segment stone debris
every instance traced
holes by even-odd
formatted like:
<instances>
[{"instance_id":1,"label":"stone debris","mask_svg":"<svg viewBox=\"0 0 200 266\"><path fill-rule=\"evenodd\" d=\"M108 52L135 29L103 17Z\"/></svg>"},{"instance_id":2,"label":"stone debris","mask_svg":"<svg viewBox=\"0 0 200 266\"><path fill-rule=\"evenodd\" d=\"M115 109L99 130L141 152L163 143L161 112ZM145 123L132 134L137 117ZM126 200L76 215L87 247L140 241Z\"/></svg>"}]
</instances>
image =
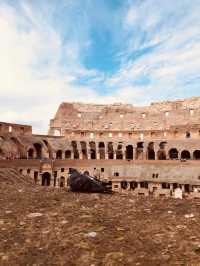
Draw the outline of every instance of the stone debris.
<instances>
[{"instance_id":1,"label":"stone debris","mask_svg":"<svg viewBox=\"0 0 200 266\"><path fill-rule=\"evenodd\" d=\"M29 218L31 218L40 217L44 214L36 212L35 213L31 213L26 216Z\"/></svg>"},{"instance_id":2,"label":"stone debris","mask_svg":"<svg viewBox=\"0 0 200 266\"><path fill-rule=\"evenodd\" d=\"M5 213L7 214L11 214L13 212L10 210L6 210Z\"/></svg>"},{"instance_id":3,"label":"stone debris","mask_svg":"<svg viewBox=\"0 0 200 266\"><path fill-rule=\"evenodd\" d=\"M97 235L97 233L95 232L90 232L85 235L91 238L95 238Z\"/></svg>"},{"instance_id":4,"label":"stone debris","mask_svg":"<svg viewBox=\"0 0 200 266\"><path fill-rule=\"evenodd\" d=\"M192 214L187 214L186 213L185 218L193 218L194 216L194 214L190 213Z\"/></svg>"}]
</instances>

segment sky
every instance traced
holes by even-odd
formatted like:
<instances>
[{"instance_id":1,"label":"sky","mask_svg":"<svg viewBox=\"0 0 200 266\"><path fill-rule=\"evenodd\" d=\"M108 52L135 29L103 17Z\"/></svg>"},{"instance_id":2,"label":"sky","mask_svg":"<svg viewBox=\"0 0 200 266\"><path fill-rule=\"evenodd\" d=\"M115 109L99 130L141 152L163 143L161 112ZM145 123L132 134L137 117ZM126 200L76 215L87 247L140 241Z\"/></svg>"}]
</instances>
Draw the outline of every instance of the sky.
<instances>
[{"instance_id":1,"label":"sky","mask_svg":"<svg viewBox=\"0 0 200 266\"><path fill-rule=\"evenodd\" d=\"M0 121L31 124L35 133L47 133L49 121L55 114L60 102L116 103L130 103L134 105L146 105L153 101L172 100L200 95L200 0L94 0L0 0Z\"/></svg>"}]
</instances>

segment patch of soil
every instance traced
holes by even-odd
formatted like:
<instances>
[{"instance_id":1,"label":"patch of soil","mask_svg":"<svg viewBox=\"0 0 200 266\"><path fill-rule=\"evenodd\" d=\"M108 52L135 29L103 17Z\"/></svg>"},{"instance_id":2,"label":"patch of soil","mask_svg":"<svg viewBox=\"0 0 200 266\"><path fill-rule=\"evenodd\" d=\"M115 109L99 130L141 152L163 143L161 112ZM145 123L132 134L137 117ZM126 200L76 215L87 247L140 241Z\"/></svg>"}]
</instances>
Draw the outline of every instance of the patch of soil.
<instances>
[{"instance_id":1,"label":"patch of soil","mask_svg":"<svg viewBox=\"0 0 200 266\"><path fill-rule=\"evenodd\" d=\"M84 266L139 265L200 265L200 200L180 200L159 198L159 199L116 194L111 195L101 194L86 194L68 192L64 189L40 187L24 184L10 185L1 181L0 188L0 265L73 265Z\"/></svg>"}]
</instances>

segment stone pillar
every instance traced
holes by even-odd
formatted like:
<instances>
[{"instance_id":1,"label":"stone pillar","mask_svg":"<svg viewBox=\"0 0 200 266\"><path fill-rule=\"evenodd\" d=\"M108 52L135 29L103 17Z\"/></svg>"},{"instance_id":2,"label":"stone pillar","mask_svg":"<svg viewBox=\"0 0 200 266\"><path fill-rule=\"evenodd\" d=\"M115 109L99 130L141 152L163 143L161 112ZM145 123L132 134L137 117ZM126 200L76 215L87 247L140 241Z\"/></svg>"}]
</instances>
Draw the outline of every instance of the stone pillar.
<instances>
[{"instance_id":1,"label":"stone pillar","mask_svg":"<svg viewBox=\"0 0 200 266\"><path fill-rule=\"evenodd\" d=\"M100 153L98 149L96 152L96 157L99 161L100 157Z\"/></svg>"},{"instance_id":2,"label":"stone pillar","mask_svg":"<svg viewBox=\"0 0 200 266\"><path fill-rule=\"evenodd\" d=\"M144 143L143 146L143 160L148 160L148 143ZM154 150L155 152L155 149Z\"/></svg>"},{"instance_id":3,"label":"stone pillar","mask_svg":"<svg viewBox=\"0 0 200 266\"><path fill-rule=\"evenodd\" d=\"M87 157L89 161L91 159L91 155L89 142L86 142L86 145Z\"/></svg>"},{"instance_id":4,"label":"stone pillar","mask_svg":"<svg viewBox=\"0 0 200 266\"><path fill-rule=\"evenodd\" d=\"M83 159L82 147L80 142L77 142L77 147L79 155L79 159L83 160L81 159Z\"/></svg>"},{"instance_id":5,"label":"stone pillar","mask_svg":"<svg viewBox=\"0 0 200 266\"><path fill-rule=\"evenodd\" d=\"M133 160L136 160L136 147L133 146Z\"/></svg>"},{"instance_id":6,"label":"stone pillar","mask_svg":"<svg viewBox=\"0 0 200 266\"><path fill-rule=\"evenodd\" d=\"M160 148L158 143L154 143L154 148L155 156L155 160L158 160L158 152Z\"/></svg>"},{"instance_id":7,"label":"stone pillar","mask_svg":"<svg viewBox=\"0 0 200 266\"><path fill-rule=\"evenodd\" d=\"M58 174L56 178L56 187L60 187L60 175ZM58 173L59 173L59 172L58 171Z\"/></svg>"},{"instance_id":8,"label":"stone pillar","mask_svg":"<svg viewBox=\"0 0 200 266\"><path fill-rule=\"evenodd\" d=\"M126 150L124 146L123 145L121 150L122 152L123 160L127 159L126 158Z\"/></svg>"},{"instance_id":9,"label":"stone pillar","mask_svg":"<svg viewBox=\"0 0 200 266\"><path fill-rule=\"evenodd\" d=\"M166 155L166 160L169 160L169 153L170 147L169 149L168 145L165 145L165 149L164 147Z\"/></svg>"},{"instance_id":10,"label":"stone pillar","mask_svg":"<svg viewBox=\"0 0 200 266\"><path fill-rule=\"evenodd\" d=\"M79 154L79 159L82 160L83 160L83 157L82 150L78 150Z\"/></svg>"}]
</instances>

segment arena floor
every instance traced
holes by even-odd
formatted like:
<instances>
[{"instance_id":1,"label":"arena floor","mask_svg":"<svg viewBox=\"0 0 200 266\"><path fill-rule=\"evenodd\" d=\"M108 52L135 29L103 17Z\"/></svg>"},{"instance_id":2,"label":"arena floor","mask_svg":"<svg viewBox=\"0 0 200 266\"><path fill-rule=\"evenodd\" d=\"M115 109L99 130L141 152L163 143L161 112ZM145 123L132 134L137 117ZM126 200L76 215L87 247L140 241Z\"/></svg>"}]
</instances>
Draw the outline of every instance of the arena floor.
<instances>
[{"instance_id":1,"label":"arena floor","mask_svg":"<svg viewBox=\"0 0 200 266\"><path fill-rule=\"evenodd\" d=\"M67 265L94 266L101 265L105 266L118 265L200 265L200 200L155 199L151 198L135 197L130 195L106 194L84 194L68 192L61 189L38 187L25 183L7 183L5 178L0 184L0 265Z\"/></svg>"}]
</instances>

